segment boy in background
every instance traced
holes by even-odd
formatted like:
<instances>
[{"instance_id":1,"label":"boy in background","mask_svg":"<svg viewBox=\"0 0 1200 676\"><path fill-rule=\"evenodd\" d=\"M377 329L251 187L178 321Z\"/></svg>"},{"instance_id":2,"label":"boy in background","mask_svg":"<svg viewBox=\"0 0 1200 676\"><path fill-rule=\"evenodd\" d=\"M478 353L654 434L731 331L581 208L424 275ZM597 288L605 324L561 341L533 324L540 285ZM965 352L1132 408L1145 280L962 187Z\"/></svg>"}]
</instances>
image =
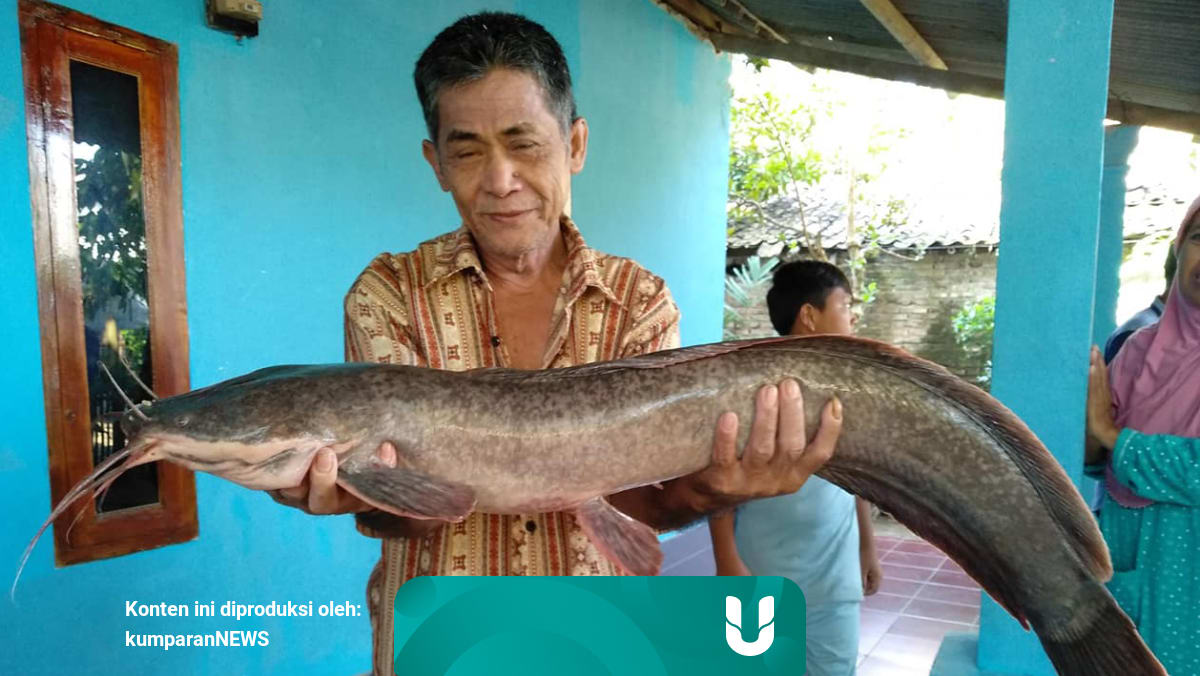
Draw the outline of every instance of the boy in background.
<instances>
[{"instance_id":1,"label":"boy in background","mask_svg":"<svg viewBox=\"0 0 1200 676\"><path fill-rule=\"evenodd\" d=\"M806 673L810 676L845 676L855 673L858 654L860 606L863 596L876 593L883 578L874 543L869 503L814 475L796 493L744 503L734 511L709 518L717 575L778 575L795 581L806 598ZM855 322L849 280L836 266L818 261L794 261L778 268L766 298L772 324L780 335L852 334Z\"/></svg>"}]
</instances>

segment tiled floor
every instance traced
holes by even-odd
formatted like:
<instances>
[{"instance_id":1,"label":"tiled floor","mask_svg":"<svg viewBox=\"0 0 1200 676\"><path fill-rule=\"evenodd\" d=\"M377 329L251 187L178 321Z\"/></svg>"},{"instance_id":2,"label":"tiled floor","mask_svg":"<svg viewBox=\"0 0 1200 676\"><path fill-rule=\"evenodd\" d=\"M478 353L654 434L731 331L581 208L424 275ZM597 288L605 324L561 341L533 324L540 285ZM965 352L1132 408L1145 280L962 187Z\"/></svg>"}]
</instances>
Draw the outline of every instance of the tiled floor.
<instances>
[{"instance_id":1,"label":"tiled floor","mask_svg":"<svg viewBox=\"0 0 1200 676\"><path fill-rule=\"evenodd\" d=\"M977 630L979 620L980 590L978 585L963 573L959 567L933 546L913 537L878 535L876 541L884 572L884 581L878 594L865 598L861 612L859 676L927 676L945 633Z\"/></svg>"},{"instance_id":2,"label":"tiled floor","mask_svg":"<svg viewBox=\"0 0 1200 676\"><path fill-rule=\"evenodd\" d=\"M876 541L884 572L884 580L880 592L864 600L861 614L858 676L927 676L945 633L977 630L979 619L980 587L938 550L886 519L876 524ZM665 557L663 575L712 575L714 571L709 535L706 526L698 526L663 543Z\"/></svg>"}]
</instances>

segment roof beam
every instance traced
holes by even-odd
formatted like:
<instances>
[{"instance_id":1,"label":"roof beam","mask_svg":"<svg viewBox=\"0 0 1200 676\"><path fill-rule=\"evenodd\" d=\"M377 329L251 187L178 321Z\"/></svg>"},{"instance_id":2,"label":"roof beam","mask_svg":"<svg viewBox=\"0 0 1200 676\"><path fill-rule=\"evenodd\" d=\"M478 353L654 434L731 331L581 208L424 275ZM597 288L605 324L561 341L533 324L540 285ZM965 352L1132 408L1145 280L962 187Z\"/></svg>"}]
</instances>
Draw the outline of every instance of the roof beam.
<instances>
[{"instance_id":1,"label":"roof beam","mask_svg":"<svg viewBox=\"0 0 1200 676\"><path fill-rule=\"evenodd\" d=\"M895 6L890 0L859 0L862 4L904 48L918 62L928 67L944 71L949 69L935 51L901 12Z\"/></svg>"},{"instance_id":2,"label":"roof beam","mask_svg":"<svg viewBox=\"0 0 1200 676\"><path fill-rule=\"evenodd\" d=\"M732 9L743 17L751 21L756 27L755 32L764 32L779 43L788 44L789 40L775 30L760 18L743 5L739 0L714 0L717 4L728 9L732 6Z\"/></svg>"},{"instance_id":3,"label":"roof beam","mask_svg":"<svg viewBox=\"0 0 1200 676\"><path fill-rule=\"evenodd\" d=\"M713 43L718 49L757 56L891 80L906 81L925 86L995 98L1003 98L1003 80L959 71L937 70L914 64L883 60L842 52L794 44L784 45L766 42L760 39L713 35Z\"/></svg>"},{"instance_id":4,"label":"roof beam","mask_svg":"<svg viewBox=\"0 0 1200 676\"><path fill-rule=\"evenodd\" d=\"M888 61L794 44L787 45L731 35L712 35L713 45L719 50L787 61L800 65L812 66L897 81L904 81L945 90L1000 99L1004 99L1004 83L1002 78L947 70L936 70L918 65ZM1200 111L1178 110L1136 103L1115 98L1110 92L1106 114L1108 118L1129 124L1146 125L1200 134Z\"/></svg>"},{"instance_id":5,"label":"roof beam","mask_svg":"<svg viewBox=\"0 0 1200 676\"><path fill-rule=\"evenodd\" d=\"M650 0L656 5L682 22L688 30L702 40L709 41L712 34L723 33L746 36L750 35L737 25L727 21L707 7L699 0Z\"/></svg>"}]
</instances>

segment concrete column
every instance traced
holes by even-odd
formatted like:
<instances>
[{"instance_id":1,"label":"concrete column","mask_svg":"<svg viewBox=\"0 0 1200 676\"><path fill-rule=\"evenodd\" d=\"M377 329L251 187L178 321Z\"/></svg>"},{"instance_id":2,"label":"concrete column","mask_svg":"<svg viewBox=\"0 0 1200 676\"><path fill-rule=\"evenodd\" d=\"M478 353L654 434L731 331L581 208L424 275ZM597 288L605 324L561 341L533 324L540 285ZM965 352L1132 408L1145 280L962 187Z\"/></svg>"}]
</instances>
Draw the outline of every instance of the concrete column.
<instances>
[{"instance_id":1,"label":"concrete column","mask_svg":"<svg viewBox=\"0 0 1200 676\"><path fill-rule=\"evenodd\" d=\"M992 393L1025 420L1079 485L1082 478L1083 434L1088 347L1092 341L1100 209L1101 179L1113 0L1078 0L1072 1L1010 0L1005 88L1006 118ZM978 665L985 672L1050 676L1055 673L1034 634L1024 630L1001 608L985 596L981 614Z\"/></svg>"},{"instance_id":2,"label":"concrete column","mask_svg":"<svg viewBox=\"0 0 1200 676\"><path fill-rule=\"evenodd\" d=\"M1120 282L1119 270L1123 254L1123 221L1126 193L1126 176L1129 169L1128 160L1137 143L1140 126L1119 124L1105 128L1100 218L1100 230L1098 247L1093 336L1093 342L1103 348L1106 339L1116 327L1115 317Z\"/></svg>"}]
</instances>

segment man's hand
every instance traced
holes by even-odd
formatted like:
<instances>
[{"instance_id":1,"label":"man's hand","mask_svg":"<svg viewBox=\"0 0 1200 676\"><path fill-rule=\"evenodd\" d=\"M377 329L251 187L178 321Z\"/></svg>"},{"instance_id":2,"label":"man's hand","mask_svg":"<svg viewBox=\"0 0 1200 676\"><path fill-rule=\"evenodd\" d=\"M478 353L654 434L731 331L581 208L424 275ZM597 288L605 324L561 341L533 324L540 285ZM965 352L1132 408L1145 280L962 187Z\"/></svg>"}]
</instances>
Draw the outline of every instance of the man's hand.
<instances>
[{"instance_id":1,"label":"man's hand","mask_svg":"<svg viewBox=\"0 0 1200 676\"><path fill-rule=\"evenodd\" d=\"M341 514L371 511L374 507L339 487L336 483L338 467L337 456L331 449L323 448L316 454L306 477L299 486L272 491L267 491L269 495L279 503L300 509L313 515L330 514ZM376 457L390 467L395 467L397 460L396 447L390 442L384 442L377 451Z\"/></svg>"},{"instance_id":2,"label":"man's hand","mask_svg":"<svg viewBox=\"0 0 1200 676\"><path fill-rule=\"evenodd\" d=\"M738 427L737 414L725 413L719 418L713 445L713 460L709 467L696 473L664 483L662 487L640 487L610 496L609 503L629 516L660 530L681 528L703 516L731 508L748 500L794 492L832 456L842 425L841 402L834 397L823 409L820 427L811 443L807 443L802 396L797 382L788 379L781 385L763 387L757 395L755 417L742 457L738 459L736 443Z\"/></svg>"},{"instance_id":3,"label":"man's hand","mask_svg":"<svg viewBox=\"0 0 1200 676\"><path fill-rule=\"evenodd\" d=\"M1092 451L1096 445L1111 450L1116 444L1120 431L1114 420L1112 412L1113 406L1107 368L1098 347L1092 346L1090 357L1088 391L1087 402L1087 431L1089 438L1089 463L1101 460Z\"/></svg>"},{"instance_id":4,"label":"man's hand","mask_svg":"<svg viewBox=\"0 0 1200 676\"><path fill-rule=\"evenodd\" d=\"M713 448L713 462L708 468L686 478L692 491L709 503L704 511L728 507L752 499L770 497L797 491L812 474L823 466L831 457L841 429L842 409L840 401L835 397L823 408L821 426L811 444L807 443L802 393L797 382L788 378L780 386L766 386L759 391L756 402L756 413L742 457L738 460L736 443L738 424L737 415L728 411L719 418Z\"/></svg>"},{"instance_id":5,"label":"man's hand","mask_svg":"<svg viewBox=\"0 0 1200 676\"><path fill-rule=\"evenodd\" d=\"M437 520L402 517L375 508L337 485L337 456L331 449L323 448L317 453L306 477L299 486L267 492L277 502L316 515L357 513L360 526L366 526L374 537L401 538L417 538L424 537L445 523ZM393 443L384 441L376 452L376 458L393 468L397 463L397 452Z\"/></svg>"}]
</instances>

